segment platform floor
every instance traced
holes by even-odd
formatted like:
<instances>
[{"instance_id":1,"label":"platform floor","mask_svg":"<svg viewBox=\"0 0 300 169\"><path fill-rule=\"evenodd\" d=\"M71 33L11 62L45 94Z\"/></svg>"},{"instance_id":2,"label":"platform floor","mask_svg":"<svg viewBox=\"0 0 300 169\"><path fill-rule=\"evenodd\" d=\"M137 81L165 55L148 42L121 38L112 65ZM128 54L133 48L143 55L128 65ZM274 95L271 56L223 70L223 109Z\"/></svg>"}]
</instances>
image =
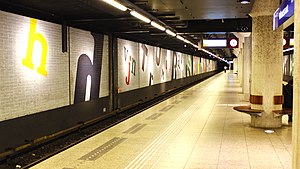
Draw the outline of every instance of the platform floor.
<instances>
[{"instance_id":1,"label":"platform floor","mask_svg":"<svg viewBox=\"0 0 300 169\"><path fill-rule=\"evenodd\" d=\"M176 169L247 169L286 169L291 168L291 153L292 127L288 125L286 116L283 119L284 126L280 129L276 129L273 134L266 134L263 129L252 128L249 126L250 116L233 110L232 106L250 104L242 100L241 88L237 76L231 72L223 73L223 72L147 110L79 144L74 146L63 152L31 168L34 169L127 169L131 168Z\"/></svg>"}]
</instances>

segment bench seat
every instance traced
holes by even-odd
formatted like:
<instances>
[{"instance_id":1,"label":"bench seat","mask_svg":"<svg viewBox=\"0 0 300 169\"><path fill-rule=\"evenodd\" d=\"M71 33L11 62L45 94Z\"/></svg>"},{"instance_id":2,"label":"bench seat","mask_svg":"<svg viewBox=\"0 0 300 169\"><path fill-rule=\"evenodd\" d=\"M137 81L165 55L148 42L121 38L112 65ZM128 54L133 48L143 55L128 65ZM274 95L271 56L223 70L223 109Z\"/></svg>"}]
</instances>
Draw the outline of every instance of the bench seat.
<instances>
[{"instance_id":1,"label":"bench seat","mask_svg":"<svg viewBox=\"0 0 300 169\"><path fill-rule=\"evenodd\" d=\"M277 116L288 115L292 115L292 108L284 108L281 110L273 110L274 114Z\"/></svg>"},{"instance_id":2,"label":"bench seat","mask_svg":"<svg viewBox=\"0 0 300 169\"><path fill-rule=\"evenodd\" d=\"M264 111L262 110L251 109L251 107L249 106L236 106L232 108L234 109L234 110L245 113L251 115L261 116L259 115Z\"/></svg>"}]
</instances>

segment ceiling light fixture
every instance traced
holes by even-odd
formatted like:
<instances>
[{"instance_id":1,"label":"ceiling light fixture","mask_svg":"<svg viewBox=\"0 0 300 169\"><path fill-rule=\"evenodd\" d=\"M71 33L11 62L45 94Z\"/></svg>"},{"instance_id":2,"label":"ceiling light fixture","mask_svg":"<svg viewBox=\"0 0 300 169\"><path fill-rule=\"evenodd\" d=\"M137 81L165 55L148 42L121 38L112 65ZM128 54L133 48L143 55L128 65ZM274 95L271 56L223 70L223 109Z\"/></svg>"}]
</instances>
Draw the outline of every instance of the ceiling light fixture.
<instances>
[{"instance_id":1,"label":"ceiling light fixture","mask_svg":"<svg viewBox=\"0 0 300 169\"><path fill-rule=\"evenodd\" d=\"M151 25L154 27L155 27L160 30L165 31L165 28L157 23L153 21L151 21Z\"/></svg>"},{"instance_id":2,"label":"ceiling light fixture","mask_svg":"<svg viewBox=\"0 0 300 169\"><path fill-rule=\"evenodd\" d=\"M177 35L176 38L183 41L186 40L181 36Z\"/></svg>"},{"instance_id":3,"label":"ceiling light fixture","mask_svg":"<svg viewBox=\"0 0 300 169\"><path fill-rule=\"evenodd\" d=\"M230 63L228 61L222 58L221 58L207 50L202 48L201 50L206 53L218 59L227 63ZM191 43L191 45L199 50L199 46L195 44Z\"/></svg>"},{"instance_id":4,"label":"ceiling light fixture","mask_svg":"<svg viewBox=\"0 0 300 169\"><path fill-rule=\"evenodd\" d=\"M129 12L131 13L130 14L135 17L147 23L150 23L152 21L150 19L137 12L133 10Z\"/></svg>"},{"instance_id":5,"label":"ceiling light fixture","mask_svg":"<svg viewBox=\"0 0 300 169\"><path fill-rule=\"evenodd\" d=\"M207 50L202 48L201 50L206 53L215 57L218 57L216 55L212 53Z\"/></svg>"},{"instance_id":6,"label":"ceiling light fixture","mask_svg":"<svg viewBox=\"0 0 300 169\"><path fill-rule=\"evenodd\" d=\"M249 4L250 2L250 0L240 0L240 3L243 4Z\"/></svg>"},{"instance_id":7,"label":"ceiling light fixture","mask_svg":"<svg viewBox=\"0 0 300 169\"><path fill-rule=\"evenodd\" d=\"M113 0L101 0L117 8L122 11L126 11L128 8L121 4Z\"/></svg>"},{"instance_id":8,"label":"ceiling light fixture","mask_svg":"<svg viewBox=\"0 0 300 169\"><path fill-rule=\"evenodd\" d=\"M192 46L198 49L199 51L198 45L192 43Z\"/></svg>"},{"instance_id":9,"label":"ceiling light fixture","mask_svg":"<svg viewBox=\"0 0 300 169\"><path fill-rule=\"evenodd\" d=\"M191 42L189 40L185 39L184 40L185 43L191 44Z\"/></svg>"},{"instance_id":10,"label":"ceiling light fixture","mask_svg":"<svg viewBox=\"0 0 300 169\"><path fill-rule=\"evenodd\" d=\"M168 29L167 28L166 33L172 36L176 36L176 33L172 32L172 31Z\"/></svg>"}]
</instances>

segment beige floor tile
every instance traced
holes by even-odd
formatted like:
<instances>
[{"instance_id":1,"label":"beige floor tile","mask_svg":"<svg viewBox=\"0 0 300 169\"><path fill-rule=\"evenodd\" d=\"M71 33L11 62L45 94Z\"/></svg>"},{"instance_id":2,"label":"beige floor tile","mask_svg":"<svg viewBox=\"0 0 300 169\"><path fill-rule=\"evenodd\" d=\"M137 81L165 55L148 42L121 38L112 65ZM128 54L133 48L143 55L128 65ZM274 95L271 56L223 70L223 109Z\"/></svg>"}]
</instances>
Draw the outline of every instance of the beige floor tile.
<instances>
[{"instance_id":1,"label":"beige floor tile","mask_svg":"<svg viewBox=\"0 0 300 169\"><path fill-rule=\"evenodd\" d=\"M246 165L238 165L224 164L219 164L218 167L218 169L250 169L250 166Z\"/></svg>"},{"instance_id":2,"label":"beige floor tile","mask_svg":"<svg viewBox=\"0 0 300 169\"><path fill-rule=\"evenodd\" d=\"M196 164L189 164L184 168L187 169L217 169L218 166L216 165L207 164L203 163L198 163Z\"/></svg>"},{"instance_id":3,"label":"beige floor tile","mask_svg":"<svg viewBox=\"0 0 300 169\"><path fill-rule=\"evenodd\" d=\"M217 165L219 160L220 159L216 158L211 157L213 158L205 157L191 157L188 161L187 163L191 165L194 164L206 164L213 165Z\"/></svg>"},{"instance_id":4,"label":"beige floor tile","mask_svg":"<svg viewBox=\"0 0 300 169\"><path fill-rule=\"evenodd\" d=\"M219 74L185 91L180 94L170 98L115 126L39 164L32 168L53 168L61 169L65 167L68 168L84 169L89 168L122 169L131 164L140 160L140 166L144 169L236 169L262 169L291 168L291 136L292 127L287 125L287 117L283 118L284 126L280 129L276 129L274 133L270 135L266 134L263 129L259 129L250 127L250 116L246 114L235 111L233 107L239 105L249 105L249 103L243 100L242 90L236 75L227 73L229 74ZM89 161L77 160L83 155L93 150L114 137L124 137L126 140L95 161ZM138 123L147 125L134 134L123 132ZM157 120L147 120L145 119L155 113L163 113ZM159 111L169 105L174 105L168 112Z\"/></svg>"},{"instance_id":5,"label":"beige floor tile","mask_svg":"<svg viewBox=\"0 0 300 169\"><path fill-rule=\"evenodd\" d=\"M175 161L172 160L170 161L162 159L160 161L153 166L153 168L171 168L169 169L176 168L184 168L186 164L186 161L177 161L173 160Z\"/></svg>"}]
</instances>

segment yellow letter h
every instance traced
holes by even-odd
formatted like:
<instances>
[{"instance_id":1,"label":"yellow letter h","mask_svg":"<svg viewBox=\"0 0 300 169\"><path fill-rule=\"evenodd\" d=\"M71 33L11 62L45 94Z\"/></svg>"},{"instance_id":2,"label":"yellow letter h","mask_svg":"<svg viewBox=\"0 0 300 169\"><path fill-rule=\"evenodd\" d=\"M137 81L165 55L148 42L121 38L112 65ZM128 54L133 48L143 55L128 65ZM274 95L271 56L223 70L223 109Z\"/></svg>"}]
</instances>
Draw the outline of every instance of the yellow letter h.
<instances>
[{"instance_id":1,"label":"yellow letter h","mask_svg":"<svg viewBox=\"0 0 300 169\"><path fill-rule=\"evenodd\" d=\"M33 70L34 69L34 65L32 61L32 57L34 44L35 41L39 41L42 47L42 53L40 65L37 69L37 72L43 75L43 76L47 76L46 64L46 60L48 51L48 46L46 40L42 34L38 33L36 33L36 24L37 20L32 18L30 18L30 29L29 34L28 45L26 57L27 58L23 58L22 63L24 65Z\"/></svg>"}]
</instances>

